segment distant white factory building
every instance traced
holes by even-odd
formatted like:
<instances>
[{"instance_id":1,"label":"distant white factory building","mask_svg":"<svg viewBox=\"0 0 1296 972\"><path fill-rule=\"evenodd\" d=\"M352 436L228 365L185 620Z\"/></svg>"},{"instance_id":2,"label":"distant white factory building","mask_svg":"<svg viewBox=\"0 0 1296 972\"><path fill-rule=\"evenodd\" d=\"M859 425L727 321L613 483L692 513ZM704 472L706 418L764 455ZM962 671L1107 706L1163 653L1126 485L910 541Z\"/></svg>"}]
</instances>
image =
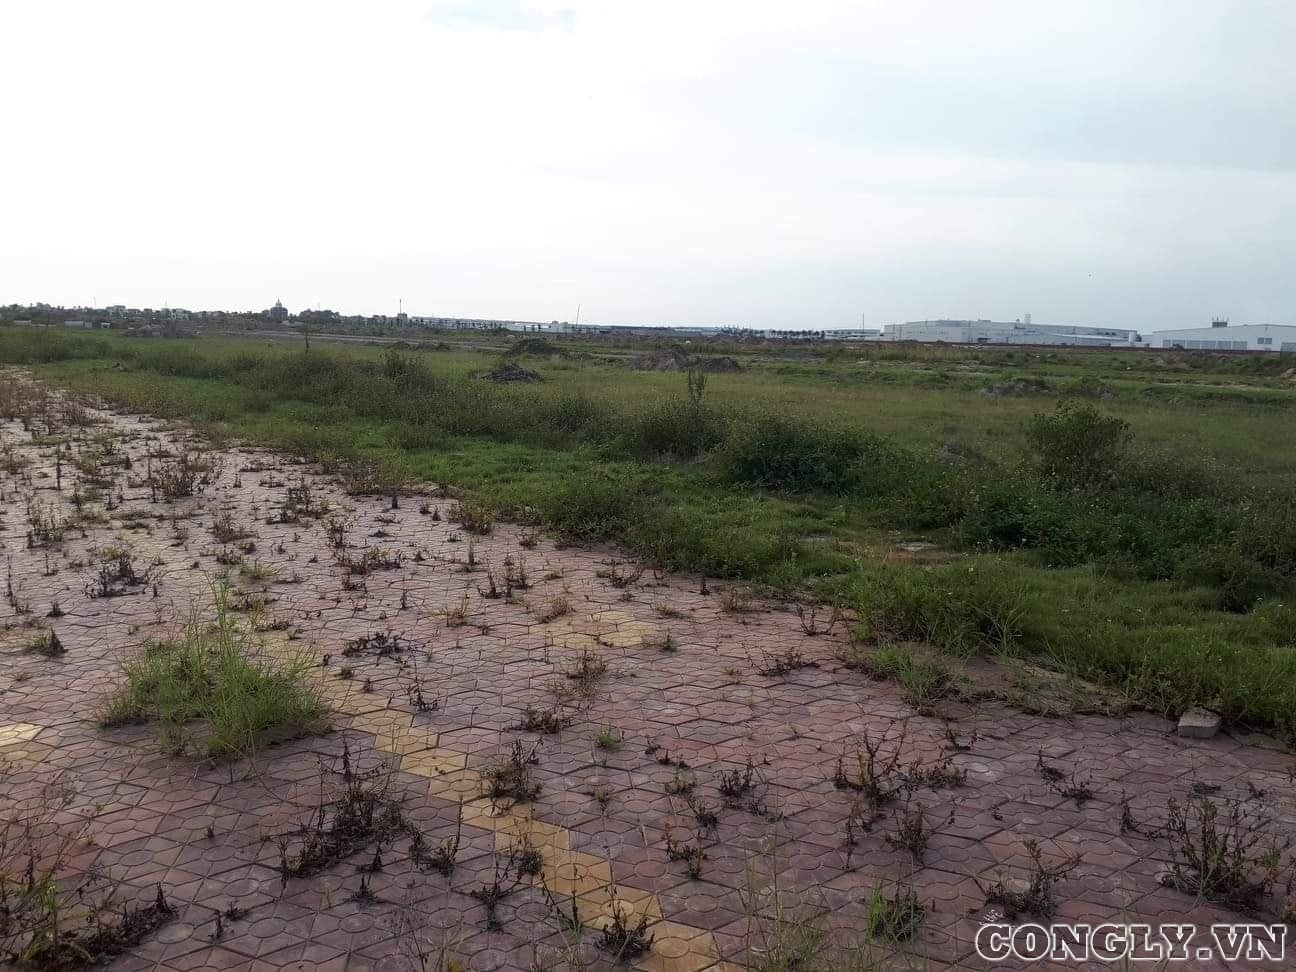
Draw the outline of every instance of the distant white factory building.
<instances>
[{"instance_id":1,"label":"distant white factory building","mask_svg":"<svg viewBox=\"0 0 1296 972\"><path fill-rule=\"evenodd\" d=\"M1216 319L1211 326L1153 332L1147 335L1147 345L1153 348L1168 349L1296 352L1296 325L1259 324L1255 325L1230 325L1226 319Z\"/></svg>"},{"instance_id":2,"label":"distant white factory building","mask_svg":"<svg viewBox=\"0 0 1296 972\"><path fill-rule=\"evenodd\" d=\"M1133 346L1141 340L1138 331L1131 329L1065 325L1032 324L1028 314L1022 321L998 322L988 320L927 320L885 325L884 340L937 343L1089 346L1098 347Z\"/></svg>"},{"instance_id":3,"label":"distant white factory building","mask_svg":"<svg viewBox=\"0 0 1296 972\"><path fill-rule=\"evenodd\" d=\"M855 341L866 340L876 340L882 338L882 330L873 328L838 328L834 329L826 329L822 333L825 340Z\"/></svg>"}]
</instances>

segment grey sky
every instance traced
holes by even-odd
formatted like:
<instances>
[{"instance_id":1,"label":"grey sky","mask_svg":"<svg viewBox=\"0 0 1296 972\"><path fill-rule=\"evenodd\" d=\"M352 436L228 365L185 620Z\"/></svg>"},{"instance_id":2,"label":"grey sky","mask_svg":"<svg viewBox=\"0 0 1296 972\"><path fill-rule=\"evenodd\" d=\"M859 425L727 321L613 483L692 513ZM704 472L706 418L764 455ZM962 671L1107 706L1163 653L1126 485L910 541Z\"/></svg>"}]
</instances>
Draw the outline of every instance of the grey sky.
<instances>
[{"instance_id":1,"label":"grey sky","mask_svg":"<svg viewBox=\"0 0 1296 972\"><path fill-rule=\"evenodd\" d=\"M576 311L594 321L726 322L802 328L954 315L1163 328L1200 323L1217 312L1245 321L1296 321L1296 57L1296 4L1288 2L945 2L527 2L523 0L167 3L47 1L0 6L6 134L0 300L260 308L281 296L287 305L394 312L399 297L412 313L567 319Z\"/></svg>"}]
</instances>

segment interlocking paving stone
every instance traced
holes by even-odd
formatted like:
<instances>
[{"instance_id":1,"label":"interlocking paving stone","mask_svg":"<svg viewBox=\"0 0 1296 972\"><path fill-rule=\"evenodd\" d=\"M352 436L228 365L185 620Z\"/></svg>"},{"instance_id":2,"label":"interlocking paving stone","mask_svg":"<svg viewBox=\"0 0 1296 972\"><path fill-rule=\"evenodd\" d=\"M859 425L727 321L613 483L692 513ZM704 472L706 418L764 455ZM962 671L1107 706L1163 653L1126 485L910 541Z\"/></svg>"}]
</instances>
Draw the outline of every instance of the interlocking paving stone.
<instances>
[{"instance_id":1,"label":"interlocking paving stone","mask_svg":"<svg viewBox=\"0 0 1296 972\"><path fill-rule=\"evenodd\" d=\"M1182 802L1195 786L1258 805L1288 831L1296 822L1293 757L1263 737L1176 738L1173 723L1145 713L1044 719L993 701L966 708L952 727L969 749L951 751L943 717L915 712L895 685L845 669L835 658L846 632L808 635L787 605L754 601L751 613L729 614L692 579L647 573L622 589L611 582L608 553L541 543L525 550L511 524L471 540L449 517L455 501L429 494L440 520L420 511L420 497L349 496L315 465L257 448L226 445L222 471L200 496L155 502L144 476L153 455L206 445L182 425L92 408L97 424L59 429L73 458L112 442L112 511L100 500L82 501L90 516L57 543L28 545L24 501L32 494L71 517L78 472L66 456L58 490L53 450L14 419L0 423L1 441L25 462L0 477L6 501L0 536L16 593L0 614L0 757L11 769L0 807L12 814L56 782L71 795L64 826L90 812L93 843L73 859L145 893L161 883L179 914L114 968L415 969L418 952L456 954L469 970L612 965L592 944L616 914L647 917L654 946L633 967L668 972L739 968L768 944L769 905L779 901L836 937L860 945L870 893L897 880L914 886L929 917L909 949L928 967L980 968L971 945L989 882L1025 875L1029 840L1039 839L1051 861L1075 852L1081 864L1058 884L1059 918L1130 921L1227 921L1229 912L1160 885L1170 865L1166 844L1150 837L1172 797ZM151 726L99 730L94 716L122 661L198 612L209 617L212 581L227 572L237 597L264 598L257 625L269 656L307 658L310 677L332 709L332 733L275 740L248 758L214 765L164 752ZM392 793L432 847L460 833L458 865L449 877L415 868L405 840L384 846L371 904L352 899L372 848L309 878L281 880L274 835L297 825L318 804L321 768L347 747L359 766L387 766ZM963 786L914 792L935 830L920 866L891 842L899 800L846 839L857 796L832 782L839 757L849 768L866 735L929 767L945 759L968 775ZM484 797L484 773L518 740L537 749L535 802L520 806ZM473 895L521 840L540 850L543 865L499 906L502 930L486 929L484 907ZM91 597L94 549L127 544L139 565L157 562L149 583L118 597ZM328 516L346 520L350 556L381 546L400 566L345 580L325 533ZM211 526L224 513L253 533L245 560L274 570L259 580L220 564ZM292 485L305 483L328 515L272 524ZM414 646L388 657L343 654L349 640L382 632L399 634ZM1085 782L1093 796L1080 802L1051 788L1036 766L1040 759ZM556 708L567 724L552 736L516 729L525 707ZM705 855L698 879L666 854L667 841L697 842ZM49 659L26 650L37 626L55 630L68 652ZM507 597L486 598L488 570L502 587L506 561L530 580ZM742 774L751 760L753 789L727 801L718 790L722 772ZM584 655L604 660L608 670L585 693L572 674ZM700 828L679 785L692 781L693 797L719 814L715 829ZM817 666L767 676L770 659L792 649ZM216 914L232 905L249 910L213 940ZM543 623L543 605L562 595L572 612ZM583 943L557 917L574 908L586 928ZM416 710L409 691L417 676L429 709ZM1122 798L1141 832L1121 831ZM594 741L607 728L621 737L609 750Z\"/></svg>"}]
</instances>

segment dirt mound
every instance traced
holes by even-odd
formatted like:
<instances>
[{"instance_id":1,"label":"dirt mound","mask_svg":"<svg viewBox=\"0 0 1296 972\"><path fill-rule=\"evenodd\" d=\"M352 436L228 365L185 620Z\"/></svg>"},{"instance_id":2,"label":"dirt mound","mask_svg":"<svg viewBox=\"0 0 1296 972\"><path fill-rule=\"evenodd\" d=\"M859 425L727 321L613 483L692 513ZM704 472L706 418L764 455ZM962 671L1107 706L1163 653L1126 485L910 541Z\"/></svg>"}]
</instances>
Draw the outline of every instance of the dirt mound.
<instances>
[{"instance_id":1,"label":"dirt mound","mask_svg":"<svg viewBox=\"0 0 1296 972\"><path fill-rule=\"evenodd\" d=\"M542 337L526 337L518 340L511 345L506 353L510 357L533 356L543 357L554 356L566 356L568 352L563 348Z\"/></svg>"},{"instance_id":2,"label":"dirt mound","mask_svg":"<svg viewBox=\"0 0 1296 972\"><path fill-rule=\"evenodd\" d=\"M693 366L706 373L734 372L741 371L741 365L733 358L726 356L691 356L680 350L671 350L654 352L637 357L634 362L634 366L637 370L652 371L684 371Z\"/></svg>"},{"instance_id":3,"label":"dirt mound","mask_svg":"<svg viewBox=\"0 0 1296 972\"><path fill-rule=\"evenodd\" d=\"M502 383L533 383L545 381L543 376L537 372L523 367L513 362L502 362L492 369L479 375L481 379Z\"/></svg>"}]
</instances>

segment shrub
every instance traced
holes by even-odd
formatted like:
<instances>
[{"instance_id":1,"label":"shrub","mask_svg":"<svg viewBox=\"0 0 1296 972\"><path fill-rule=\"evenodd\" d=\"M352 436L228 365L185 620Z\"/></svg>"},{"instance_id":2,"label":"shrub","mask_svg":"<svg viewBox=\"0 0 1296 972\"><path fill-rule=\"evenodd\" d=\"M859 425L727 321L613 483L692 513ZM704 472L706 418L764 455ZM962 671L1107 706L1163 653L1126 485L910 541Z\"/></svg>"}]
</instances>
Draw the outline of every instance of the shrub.
<instances>
[{"instance_id":1,"label":"shrub","mask_svg":"<svg viewBox=\"0 0 1296 972\"><path fill-rule=\"evenodd\" d=\"M654 564L671 569L698 571L716 577L740 577L776 584L784 571L791 577L801 552L799 540L786 528L771 528L772 517L762 520L732 522L728 517L715 513L691 497L666 505L656 503L645 506L636 525L626 536L627 543L638 555Z\"/></svg>"},{"instance_id":2,"label":"shrub","mask_svg":"<svg viewBox=\"0 0 1296 972\"><path fill-rule=\"evenodd\" d=\"M724 451L723 464L726 476L732 482L795 493L817 492L843 494L850 492L873 475L880 473L898 457L896 448L883 438L851 429L777 415L768 414L740 422Z\"/></svg>"},{"instance_id":3,"label":"shrub","mask_svg":"<svg viewBox=\"0 0 1296 972\"><path fill-rule=\"evenodd\" d=\"M237 628L228 607L228 591L222 587L215 594L216 620L211 626L192 621L177 640L147 643L144 653L124 664L125 683L107 700L98 719L104 727L151 720L159 723L164 741L176 749L191 749L213 756L247 753L267 729L307 729L323 715L323 703L307 682L310 663L304 659L279 661L262 654Z\"/></svg>"},{"instance_id":4,"label":"shrub","mask_svg":"<svg viewBox=\"0 0 1296 972\"><path fill-rule=\"evenodd\" d=\"M853 594L865 629L898 640L926 641L944 650L960 654L1012 649L1020 645L1027 598L1010 565L985 559L971 568L959 564L927 570L883 569L861 574Z\"/></svg>"},{"instance_id":5,"label":"shrub","mask_svg":"<svg viewBox=\"0 0 1296 972\"><path fill-rule=\"evenodd\" d=\"M1222 543L1190 551L1178 566L1177 575L1182 580L1211 588L1219 609L1235 613L1243 613L1250 610L1264 598L1290 591L1291 582L1275 570L1261 562L1250 550L1237 543Z\"/></svg>"},{"instance_id":6,"label":"shrub","mask_svg":"<svg viewBox=\"0 0 1296 972\"><path fill-rule=\"evenodd\" d=\"M1296 576L1296 494L1289 490L1271 490L1244 502L1237 532L1238 545L1251 554L1259 564L1287 576Z\"/></svg>"},{"instance_id":7,"label":"shrub","mask_svg":"<svg viewBox=\"0 0 1296 972\"><path fill-rule=\"evenodd\" d=\"M639 521L643 514L645 495L651 488L643 477L636 477L615 468L604 468L585 479L576 479L557 484L535 498L535 507L566 539L585 542L608 540L628 534Z\"/></svg>"},{"instance_id":8,"label":"shrub","mask_svg":"<svg viewBox=\"0 0 1296 972\"><path fill-rule=\"evenodd\" d=\"M1103 415L1090 405L1068 400L1061 403L1052 415L1035 414L1027 426L1027 441L1034 452L1042 475L1065 486L1081 488L1094 487L1113 477L1116 468L1125 457L1131 435L1128 424L1122 419Z\"/></svg>"},{"instance_id":9,"label":"shrub","mask_svg":"<svg viewBox=\"0 0 1296 972\"><path fill-rule=\"evenodd\" d=\"M726 421L720 413L695 400L672 399L644 407L633 415L623 436L624 450L628 453L644 457L671 456L688 459L696 457L713 449L723 441L726 430Z\"/></svg>"},{"instance_id":10,"label":"shrub","mask_svg":"<svg viewBox=\"0 0 1296 972\"><path fill-rule=\"evenodd\" d=\"M962 500L964 510L956 528L957 537L965 547L1004 550L1050 547L1059 552L1059 561L1070 563L1076 560L1075 549L1079 542L1074 527L1076 503L1048 489L1018 470L998 469L975 479L965 478L965 490Z\"/></svg>"}]
</instances>

